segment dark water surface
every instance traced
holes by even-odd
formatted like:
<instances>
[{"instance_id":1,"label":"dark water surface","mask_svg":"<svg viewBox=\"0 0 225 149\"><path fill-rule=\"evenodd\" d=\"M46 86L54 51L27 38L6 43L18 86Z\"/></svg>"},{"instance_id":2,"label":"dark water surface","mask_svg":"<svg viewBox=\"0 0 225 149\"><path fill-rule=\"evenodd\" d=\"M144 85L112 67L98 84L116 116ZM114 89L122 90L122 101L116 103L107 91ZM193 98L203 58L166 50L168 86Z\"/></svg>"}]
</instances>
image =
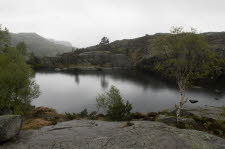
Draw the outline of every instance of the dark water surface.
<instances>
[{"instance_id":1,"label":"dark water surface","mask_svg":"<svg viewBox=\"0 0 225 149\"><path fill-rule=\"evenodd\" d=\"M85 108L86 108L90 111L96 110L96 104L95 99L99 93L103 93L109 89L111 85L115 86L120 90L123 97L128 100L133 104L133 111L144 112L158 111L164 109L173 108L175 103L177 103L179 95L176 87L169 85L163 81L149 75L145 75L144 73L139 73L131 71L122 71L120 72L79 72L74 73L54 72L36 72L35 79L40 86L41 93L40 97L33 101L33 105L38 106L45 106L55 108L59 112L79 112ZM225 96L222 92L219 94L211 91L198 88L188 91L187 96L193 99L199 100L199 102L195 104L187 103L186 106L192 106L192 107L208 105L217 106L224 106Z\"/></svg>"}]
</instances>

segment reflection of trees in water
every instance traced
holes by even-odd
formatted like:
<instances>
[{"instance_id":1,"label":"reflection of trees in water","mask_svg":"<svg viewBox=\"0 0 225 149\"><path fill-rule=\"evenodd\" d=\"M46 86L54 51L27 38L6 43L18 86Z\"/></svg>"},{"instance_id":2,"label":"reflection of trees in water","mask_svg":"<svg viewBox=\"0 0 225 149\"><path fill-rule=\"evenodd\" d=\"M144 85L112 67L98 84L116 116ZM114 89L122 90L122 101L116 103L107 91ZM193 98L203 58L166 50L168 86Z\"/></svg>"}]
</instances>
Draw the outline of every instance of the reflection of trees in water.
<instances>
[{"instance_id":1,"label":"reflection of trees in water","mask_svg":"<svg viewBox=\"0 0 225 149\"><path fill-rule=\"evenodd\" d=\"M77 84L78 86L80 82L79 75L77 74L75 74L75 81Z\"/></svg>"},{"instance_id":2,"label":"reflection of trees in water","mask_svg":"<svg viewBox=\"0 0 225 149\"><path fill-rule=\"evenodd\" d=\"M100 76L101 87L104 89L107 89L109 85L108 79L107 81L106 78L105 74L104 74Z\"/></svg>"},{"instance_id":3,"label":"reflection of trees in water","mask_svg":"<svg viewBox=\"0 0 225 149\"><path fill-rule=\"evenodd\" d=\"M131 83L141 87L145 90L148 90L146 89L151 88L153 90L160 90L166 88L168 88L175 89L173 85L167 83L154 76L149 75L142 72L132 71L126 70L128 71L121 71L111 72L107 73L107 76L115 80L118 80L122 82L127 81L131 82Z\"/></svg>"},{"instance_id":4,"label":"reflection of trees in water","mask_svg":"<svg viewBox=\"0 0 225 149\"><path fill-rule=\"evenodd\" d=\"M75 75L75 81L78 85L80 82L79 75L86 76L84 75L95 76L102 78L100 80L101 87L104 89L108 88L109 83L106 78L106 77L114 79L122 82L124 81L128 81L143 88L145 90L149 88L153 90L159 90L163 89L168 88L175 90L177 90L176 86L173 85L175 84L171 84L163 80L157 76L152 75L148 73L146 73L135 71L128 71L130 70L122 71L118 71L120 70L114 71L105 72L101 71L80 71L76 72L72 71L68 72L58 72L46 70L42 70L41 72L39 69L38 73L44 73L48 74L50 73L57 74L55 73L62 74L73 76ZM224 98L225 94L225 77L215 82L215 85L212 84L206 88L202 89L192 89L189 91L194 92L202 92L209 95L214 96L219 99ZM215 92L215 90L219 90L219 93Z\"/></svg>"},{"instance_id":5,"label":"reflection of trees in water","mask_svg":"<svg viewBox=\"0 0 225 149\"><path fill-rule=\"evenodd\" d=\"M106 77L111 78L115 80L122 81L120 82L127 81L132 82L132 83L141 87L145 90L149 88L151 88L154 90L156 90L166 88L174 88L173 84L172 86L166 83L158 78L154 76L149 75L142 72L138 72L130 70L118 70L116 71L104 71L106 72L100 71L69 71L65 72L45 71L38 71L39 73L43 73L50 74L48 73L58 74L62 74L72 76L74 77L75 75L75 81L78 85L80 82L79 75L84 76L88 75L89 76L95 76L100 77L100 83L102 88L104 89L108 88L109 83Z\"/></svg>"}]
</instances>

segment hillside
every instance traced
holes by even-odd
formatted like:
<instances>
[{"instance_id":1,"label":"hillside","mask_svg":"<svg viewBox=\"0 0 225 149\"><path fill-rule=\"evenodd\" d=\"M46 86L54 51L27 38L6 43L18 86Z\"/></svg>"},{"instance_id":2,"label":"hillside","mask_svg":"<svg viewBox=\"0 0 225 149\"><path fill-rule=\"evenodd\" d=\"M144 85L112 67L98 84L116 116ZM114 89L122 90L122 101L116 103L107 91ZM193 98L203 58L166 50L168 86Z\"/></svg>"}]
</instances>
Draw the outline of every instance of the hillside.
<instances>
[{"instance_id":1,"label":"hillside","mask_svg":"<svg viewBox=\"0 0 225 149\"><path fill-rule=\"evenodd\" d=\"M66 41L57 41L53 39L47 39L50 41L56 44L64 45L65 46L72 47L72 44L70 42Z\"/></svg>"},{"instance_id":2,"label":"hillside","mask_svg":"<svg viewBox=\"0 0 225 149\"><path fill-rule=\"evenodd\" d=\"M65 42L52 40L47 39L35 33L22 33L14 34L16 33L11 33L11 41L14 46L19 42L24 41L26 44L28 48L28 52L32 52L37 56L39 57L50 56L50 57L55 56L58 54L62 54L63 53L72 51L72 46L69 42Z\"/></svg>"},{"instance_id":3,"label":"hillside","mask_svg":"<svg viewBox=\"0 0 225 149\"><path fill-rule=\"evenodd\" d=\"M147 63L151 62L154 58L155 52L152 48L152 44L157 37L162 35L164 33L159 33L152 35L145 35L145 36L133 39L127 39L114 41L107 45L103 46L99 45L93 46L86 48L78 49L73 52L64 53L59 57L53 60L48 61L47 63L57 67L62 64L83 65L107 66L112 67L128 67L132 66L134 67L139 65L144 66L147 59ZM218 52L223 58L225 55L225 32L209 32L207 33L203 33L203 35L209 44L211 50Z\"/></svg>"},{"instance_id":4,"label":"hillside","mask_svg":"<svg viewBox=\"0 0 225 149\"><path fill-rule=\"evenodd\" d=\"M107 47L102 47L98 45L86 48L87 49L81 49L80 52L93 51L110 51L111 53L124 54L131 58L132 61L134 65L135 65L141 61L144 57L152 57L154 56L154 52L152 48L152 44L154 40L155 39L159 36L160 36L166 33L157 33L153 35L146 35L138 38L132 39L130 39L118 40L111 43ZM220 55L225 56L225 32L205 32L207 33L202 33L206 40L209 44L210 48L211 49L219 53Z\"/></svg>"},{"instance_id":5,"label":"hillside","mask_svg":"<svg viewBox=\"0 0 225 149\"><path fill-rule=\"evenodd\" d=\"M98 45L86 48L78 49L72 52L64 53L57 57L45 58L41 60L29 62L36 67L40 67L57 68L57 70L87 70L120 69L137 69L147 71L152 73L156 73L161 76L165 76L167 75L162 73L158 74L154 69L154 65L160 61L156 54L157 52L152 48L154 40L164 33L160 33L152 35L145 35L145 36L133 39L127 39L115 41L105 45ZM206 78L202 79L203 82L207 80L212 82L221 78L219 77L225 76L225 66L223 62L225 57L225 32L207 32L202 34L208 43L211 50L219 54L220 62L214 64L215 71L215 72L211 74L210 79Z\"/></svg>"}]
</instances>

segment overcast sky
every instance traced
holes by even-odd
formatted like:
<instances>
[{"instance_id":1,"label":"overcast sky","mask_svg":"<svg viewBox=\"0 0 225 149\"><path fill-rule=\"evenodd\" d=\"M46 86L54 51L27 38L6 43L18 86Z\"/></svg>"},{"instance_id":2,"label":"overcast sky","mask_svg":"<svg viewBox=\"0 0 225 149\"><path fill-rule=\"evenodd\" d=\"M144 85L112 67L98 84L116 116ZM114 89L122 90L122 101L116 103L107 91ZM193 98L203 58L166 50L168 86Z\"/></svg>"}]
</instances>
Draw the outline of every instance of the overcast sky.
<instances>
[{"instance_id":1,"label":"overcast sky","mask_svg":"<svg viewBox=\"0 0 225 149\"><path fill-rule=\"evenodd\" d=\"M169 32L170 26L183 26L187 28L194 27L202 32L215 31L225 31L225 0L0 0L0 24L7 27L12 32L18 33L21 32L35 32L44 37L60 40L70 41L75 47L85 47L94 45L100 42L101 37L106 36L112 41L122 39L136 38L148 34L153 34L159 32Z\"/></svg>"}]
</instances>

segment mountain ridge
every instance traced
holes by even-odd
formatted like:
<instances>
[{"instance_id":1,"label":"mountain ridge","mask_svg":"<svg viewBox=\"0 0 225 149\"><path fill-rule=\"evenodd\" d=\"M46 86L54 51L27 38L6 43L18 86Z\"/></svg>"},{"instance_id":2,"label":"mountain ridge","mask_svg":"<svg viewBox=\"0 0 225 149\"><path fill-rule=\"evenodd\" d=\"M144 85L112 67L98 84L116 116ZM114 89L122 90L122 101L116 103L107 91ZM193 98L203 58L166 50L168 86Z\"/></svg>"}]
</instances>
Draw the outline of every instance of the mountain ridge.
<instances>
[{"instance_id":1,"label":"mountain ridge","mask_svg":"<svg viewBox=\"0 0 225 149\"><path fill-rule=\"evenodd\" d=\"M20 42L25 42L25 43L27 46L28 52L34 53L35 56L41 57L50 56L48 57L53 57L60 54L67 52L71 52L74 47L63 44L62 41L56 41L58 40L50 41L49 40L49 39L43 37L36 33L32 32L30 33L10 33L11 37L11 42L13 46L15 46ZM68 41L67 45L69 43Z\"/></svg>"}]
</instances>

